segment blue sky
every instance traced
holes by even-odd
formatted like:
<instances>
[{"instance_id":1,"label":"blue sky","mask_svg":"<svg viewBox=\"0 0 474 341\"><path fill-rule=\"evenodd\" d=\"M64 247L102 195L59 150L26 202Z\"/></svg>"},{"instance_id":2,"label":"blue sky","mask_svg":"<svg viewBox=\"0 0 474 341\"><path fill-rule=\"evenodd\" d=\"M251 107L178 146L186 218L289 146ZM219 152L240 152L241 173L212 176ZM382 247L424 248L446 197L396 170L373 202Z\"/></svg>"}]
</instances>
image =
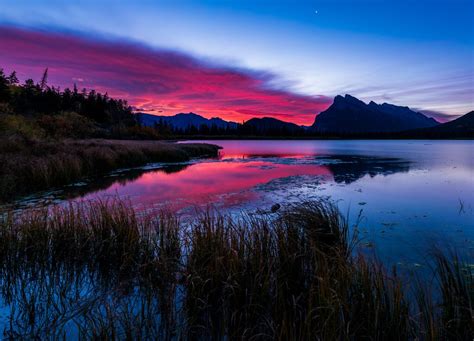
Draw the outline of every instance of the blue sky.
<instances>
[{"instance_id":1,"label":"blue sky","mask_svg":"<svg viewBox=\"0 0 474 341\"><path fill-rule=\"evenodd\" d=\"M310 96L321 95L330 97L340 94L349 93L366 101L389 102L423 110L440 112L451 115L458 115L474 109L474 75L474 1L390 1L210 1L27 1L1 1L0 25L85 36L91 39L108 39L138 42L154 48L171 49L212 63L246 69L265 70L275 75L266 86Z\"/></svg>"}]
</instances>

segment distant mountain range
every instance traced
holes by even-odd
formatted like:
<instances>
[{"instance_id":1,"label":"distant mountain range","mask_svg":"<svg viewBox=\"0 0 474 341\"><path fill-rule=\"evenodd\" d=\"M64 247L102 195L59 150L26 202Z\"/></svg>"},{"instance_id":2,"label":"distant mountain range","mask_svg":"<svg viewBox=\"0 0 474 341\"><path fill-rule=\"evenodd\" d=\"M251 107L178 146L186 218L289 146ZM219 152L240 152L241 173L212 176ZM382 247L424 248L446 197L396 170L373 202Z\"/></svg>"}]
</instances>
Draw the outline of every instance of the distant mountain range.
<instances>
[{"instance_id":1,"label":"distant mountain range","mask_svg":"<svg viewBox=\"0 0 474 341\"><path fill-rule=\"evenodd\" d=\"M474 110L467 114L455 120L442 124L437 121L407 107L393 105L388 103L378 104L372 101L368 104L352 96L346 94L345 96L336 96L332 105L326 110L317 115L312 126L301 126L269 117L251 119L242 124L221 119L217 117L209 119L194 113L180 113L173 116L160 116L142 113L137 113L142 124L151 127L157 124L165 124L176 130L186 131L193 127L199 129L203 127L216 128L222 131L233 131L238 132L242 135L272 135L276 136L295 135L334 134L346 134L403 133L403 136L407 135L420 136L425 135L429 136L453 134L457 136L472 136L474 132Z\"/></svg>"},{"instance_id":2,"label":"distant mountain range","mask_svg":"<svg viewBox=\"0 0 474 341\"><path fill-rule=\"evenodd\" d=\"M363 133L386 132L396 132L437 126L439 123L435 120L408 108L385 103L379 105L372 101L368 104L350 95L336 96L332 105L326 110L317 115L314 123L310 128L319 132L344 133Z\"/></svg>"},{"instance_id":3,"label":"distant mountain range","mask_svg":"<svg viewBox=\"0 0 474 341\"><path fill-rule=\"evenodd\" d=\"M145 126L149 126L151 127L161 122L178 129L185 129L189 128L193 126L197 128L202 126L206 126L210 128L214 125L218 128L223 129L229 128L230 129L236 129L238 125L236 122L226 121L222 119L217 117L209 119L194 113L190 112L191 113L181 113L171 116L161 116L149 114L142 113L138 113L140 122Z\"/></svg>"},{"instance_id":4,"label":"distant mountain range","mask_svg":"<svg viewBox=\"0 0 474 341\"><path fill-rule=\"evenodd\" d=\"M247 121L243 125L243 129L258 134L263 134L263 135L271 133L272 134L278 133L285 134L294 134L299 132L303 132L307 127L298 126L296 124L283 121L274 118L268 117L264 117L262 118L253 118Z\"/></svg>"}]
</instances>

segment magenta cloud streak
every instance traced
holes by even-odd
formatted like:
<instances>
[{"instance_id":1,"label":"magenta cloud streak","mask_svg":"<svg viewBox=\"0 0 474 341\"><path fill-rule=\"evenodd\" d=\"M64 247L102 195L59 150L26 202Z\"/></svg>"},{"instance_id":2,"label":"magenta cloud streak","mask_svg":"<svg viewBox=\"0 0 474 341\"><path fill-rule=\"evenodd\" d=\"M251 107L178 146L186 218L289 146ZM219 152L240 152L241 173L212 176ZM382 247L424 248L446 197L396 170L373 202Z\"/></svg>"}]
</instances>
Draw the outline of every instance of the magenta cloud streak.
<instances>
[{"instance_id":1,"label":"magenta cloud streak","mask_svg":"<svg viewBox=\"0 0 474 341\"><path fill-rule=\"evenodd\" d=\"M153 113L171 115L176 113L193 111L207 117L218 116L228 120L241 121L253 117L269 116L299 124L312 124L316 114L325 109L332 103L332 99L319 95L311 96L298 94L283 88L270 87L269 83L275 84L278 80L277 76L269 72L229 67L213 64L181 52L162 49L155 49L142 45L124 42L86 38L81 36L49 32L42 32L4 26L0 28L0 66L7 71L16 70L21 78L39 78L45 68L49 67L49 83L63 87L71 87L75 82L79 88L91 88L128 100L130 104L141 110Z\"/></svg>"}]
</instances>

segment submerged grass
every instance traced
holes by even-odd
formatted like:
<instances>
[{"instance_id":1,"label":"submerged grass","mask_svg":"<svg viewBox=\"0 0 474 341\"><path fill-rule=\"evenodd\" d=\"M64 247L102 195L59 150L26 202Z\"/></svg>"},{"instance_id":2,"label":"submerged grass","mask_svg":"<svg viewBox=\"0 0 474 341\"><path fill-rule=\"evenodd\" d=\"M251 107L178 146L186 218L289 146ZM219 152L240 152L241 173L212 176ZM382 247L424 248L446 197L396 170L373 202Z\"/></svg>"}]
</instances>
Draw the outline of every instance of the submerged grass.
<instances>
[{"instance_id":1,"label":"submerged grass","mask_svg":"<svg viewBox=\"0 0 474 341\"><path fill-rule=\"evenodd\" d=\"M119 168L140 166L150 162L184 162L194 157L217 156L218 152L218 146L200 143L180 144L155 141L94 140L77 141L79 140L49 142L43 141L25 141L17 139L12 140L4 139L0 141L0 202L12 201L15 197L37 191L68 184L85 177L96 176Z\"/></svg>"},{"instance_id":2,"label":"submerged grass","mask_svg":"<svg viewBox=\"0 0 474 341\"><path fill-rule=\"evenodd\" d=\"M395 271L389 273L379 264L353 252L354 240L350 238L347 223L330 202L307 202L289 207L274 217L244 216L233 218L207 212L191 223L183 223L173 214L162 212L155 214L136 213L127 203L118 201L103 203L84 203L63 207L24 212L19 216L4 214L0 226L0 299L10 307L9 321L4 330L5 339L75 337L89 339L318 339L324 340L345 339L401 340L412 339L444 339L471 340L473 333L473 275L458 259L438 253L436 259L437 296L433 290L417 289L414 300Z\"/></svg>"}]
</instances>

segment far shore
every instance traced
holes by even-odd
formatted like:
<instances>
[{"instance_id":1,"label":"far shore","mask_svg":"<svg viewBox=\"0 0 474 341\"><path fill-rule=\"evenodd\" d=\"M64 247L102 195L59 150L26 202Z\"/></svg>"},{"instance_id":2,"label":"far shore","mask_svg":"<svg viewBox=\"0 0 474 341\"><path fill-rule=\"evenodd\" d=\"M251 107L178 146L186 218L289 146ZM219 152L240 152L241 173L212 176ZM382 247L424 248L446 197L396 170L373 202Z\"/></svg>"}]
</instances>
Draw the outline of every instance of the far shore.
<instances>
[{"instance_id":1,"label":"far shore","mask_svg":"<svg viewBox=\"0 0 474 341\"><path fill-rule=\"evenodd\" d=\"M204 140L314 140L318 141L323 140L469 140L474 140L474 136L468 137L426 137L421 136L417 137L409 137L379 136L377 135L372 137L368 136L330 136L326 137L318 136L320 137L308 136L233 136L223 135L219 136L211 135L192 135L188 136L176 136L164 141L190 141L197 140L195 141Z\"/></svg>"}]
</instances>

